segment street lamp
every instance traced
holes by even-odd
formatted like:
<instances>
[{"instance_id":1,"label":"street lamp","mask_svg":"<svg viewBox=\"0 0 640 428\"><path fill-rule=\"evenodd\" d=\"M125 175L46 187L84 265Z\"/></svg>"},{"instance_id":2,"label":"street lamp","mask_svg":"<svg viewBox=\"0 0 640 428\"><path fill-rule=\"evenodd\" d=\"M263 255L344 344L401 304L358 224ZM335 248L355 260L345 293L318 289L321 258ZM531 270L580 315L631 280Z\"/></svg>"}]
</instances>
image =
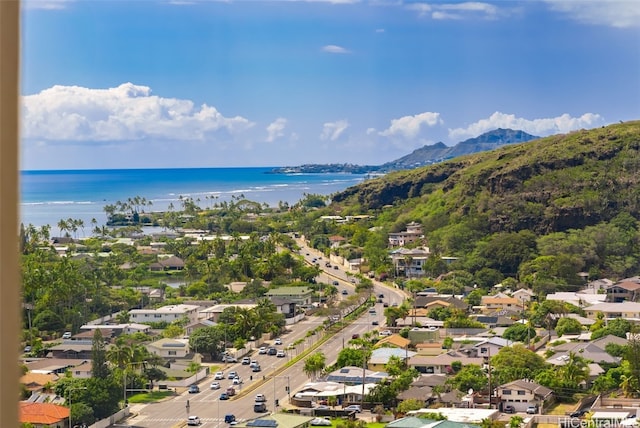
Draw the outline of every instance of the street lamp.
<instances>
[{"instance_id":1,"label":"street lamp","mask_svg":"<svg viewBox=\"0 0 640 428\"><path fill-rule=\"evenodd\" d=\"M74 390L84 390L89 389L86 387L71 387L66 390L69 410L69 428L71 428L71 419L72 414L71 397L71 392Z\"/></svg>"}]
</instances>

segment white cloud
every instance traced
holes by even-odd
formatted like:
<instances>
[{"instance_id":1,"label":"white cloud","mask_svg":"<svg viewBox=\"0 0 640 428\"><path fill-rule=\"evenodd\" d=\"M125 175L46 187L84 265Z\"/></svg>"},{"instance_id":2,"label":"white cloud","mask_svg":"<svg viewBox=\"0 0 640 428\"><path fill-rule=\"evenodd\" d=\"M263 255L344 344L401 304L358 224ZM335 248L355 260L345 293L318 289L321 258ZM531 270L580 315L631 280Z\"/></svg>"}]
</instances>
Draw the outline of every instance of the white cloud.
<instances>
[{"instance_id":1,"label":"white cloud","mask_svg":"<svg viewBox=\"0 0 640 428\"><path fill-rule=\"evenodd\" d=\"M640 3L636 0L595 0L587 1L565 0L545 0L552 10L567 14L572 19L590 24L610 26L620 28L636 27L640 26Z\"/></svg>"},{"instance_id":2,"label":"white cloud","mask_svg":"<svg viewBox=\"0 0 640 428\"><path fill-rule=\"evenodd\" d=\"M266 129L268 135L266 141L268 142L272 142L285 135L283 131L287 124L287 120L284 118L277 118L275 121L268 125Z\"/></svg>"},{"instance_id":3,"label":"white cloud","mask_svg":"<svg viewBox=\"0 0 640 428\"><path fill-rule=\"evenodd\" d=\"M35 9L56 10L65 9L68 5L76 0L22 0L21 6L26 9Z\"/></svg>"},{"instance_id":4,"label":"white cloud","mask_svg":"<svg viewBox=\"0 0 640 428\"><path fill-rule=\"evenodd\" d=\"M323 125L323 130L320 137L323 140L327 140L334 141L338 139L349 126L348 120L340 120L335 122L328 122Z\"/></svg>"},{"instance_id":5,"label":"white cloud","mask_svg":"<svg viewBox=\"0 0 640 428\"><path fill-rule=\"evenodd\" d=\"M466 128L461 128L449 129L449 138L453 141L460 141L467 138L474 137L486 132L499 128L507 128L521 130L536 136L545 136L560 133L566 133L583 128L591 128L599 125L603 123L603 119L600 115L592 113L586 113L579 117L572 117L568 114L564 114L553 118L530 119L519 118L512 114L506 114L499 112L495 112L489 118L480 120L470 125Z\"/></svg>"},{"instance_id":6,"label":"white cloud","mask_svg":"<svg viewBox=\"0 0 640 428\"><path fill-rule=\"evenodd\" d=\"M380 132L379 135L388 137L393 136L402 136L406 138L415 138L419 133L423 125L424 126L434 126L442 123L439 113L429 112L425 112L420 114L412 116L405 116L398 119L393 119L391 122L391 126L385 130Z\"/></svg>"},{"instance_id":7,"label":"white cloud","mask_svg":"<svg viewBox=\"0 0 640 428\"><path fill-rule=\"evenodd\" d=\"M213 137L216 133L221 132L232 135L242 132L253 126L252 122L242 117L225 117L214 107L204 104L197 107L189 100L153 96L149 87L125 83L115 88L95 89L73 86L54 86L39 93L22 97L23 117L23 134L25 138L54 141L94 142L147 140L204 141Z\"/></svg>"},{"instance_id":8,"label":"white cloud","mask_svg":"<svg viewBox=\"0 0 640 428\"><path fill-rule=\"evenodd\" d=\"M350 53L350 51L343 47L335 45L326 45L322 47L322 51L330 53L341 54L346 54Z\"/></svg>"},{"instance_id":9,"label":"white cloud","mask_svg":"<svg viewBox=\"0 0 640 428\"><path fill-rule=\"evenodd\" d=\"M455 19L475 18L479 17L484 18L494 18L498 15L499 10L495 5L483 2L463 2L461 3L417 3L408 5L407 8L418 12L419 16L425 16L430 14L431 18L436 20Z\"/></svg>"}]
</instances>

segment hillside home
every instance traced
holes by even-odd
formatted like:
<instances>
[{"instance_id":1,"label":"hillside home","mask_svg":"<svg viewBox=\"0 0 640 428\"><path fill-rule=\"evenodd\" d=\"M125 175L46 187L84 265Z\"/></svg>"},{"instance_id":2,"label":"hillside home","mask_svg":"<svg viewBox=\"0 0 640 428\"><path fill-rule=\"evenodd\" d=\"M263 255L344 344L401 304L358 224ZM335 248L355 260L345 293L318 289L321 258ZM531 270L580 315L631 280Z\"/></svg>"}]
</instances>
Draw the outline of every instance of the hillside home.
<instances>
[{"instance_id":1,"label":"hillside home","mask_svg":"<svg viewBox=\"0 0 640 428\"><path fill-rule=\"evenodd\" d=\"M414 222L410 222L412 223L407 224L405 231L390 233L389 232L388 236L389 247L401 247L417 241L424 237L421 224Z\"/></svg>"},{"instance_id":2,"label":"hillside home","mask_svg":"<svg viewBox=\"0 0 640 428\"><path fill-rule=\"evenodd\" d=\"M54 384L58 381L59 377L56 373L48 373L28 372L20 378L20 384L24 386L26 390L30 391L32 393L38 392L42 392L46 387Z\"/></svg>"},{"instance_id":3,"label":"hillside home","mask_svg":"<svg viewBox=\"0 0 640 428\"><path fill-rule=\"evenodd\" d=\"M487 312L507 310L515 311L519 310L523 310L523 302L513 297L505 297L485 296L481 296L481 304L484 308L483 312Z\"/></svg>"},{"instance_id":4,"label":"hillside home","mask_svg":"<svg viewBox=\"0 0 640 428\"><path fill-rule=\"evenodd\" d=\"M624 281L621 281L606 288L606 301L609 302L618 303L627 301L636 302L640 301L640 282L628 280Z\"/></svg>"},{"instance_id":5,"label":"hillside home","mask_svg":"<svg viewBox=\"0 0 640 428\"><path fill-rule=\"evenodd\" d=\"M197 321L200 307L196 305L178 304L176 305L169 305L154 309L134 309L129 311L129 316L131 321L137 323L164 322L171 323L186 318L190 324Z\"/></svg>"},{"instance_id":6,"label":"hillside home","mask_svg":"<svg viewBox=\"0 0 640 428\"><path fill-rule=\"evenodd\" d=\"M521 302L530 302L534 296L534 295L533 291L525 288L524 288L516 290L512 294L511 292L511 297L515 298Z\"/></svg>"},{"instance_id":7,"label":"hillside home","mask_svg":"<svg viewBox=\"0 0 640 428\"><path fill-rule=\"evenodd\" d=\"M582 308L599 303L601 303L605 301L607 297L605 294L598 294L583 292L557 292L546 295L546 300L561 301L566 302L578 307Z\"/></svg>"},{"instance_id":8,"label":"hillside home","mask_svg":"<svg viewBox=\"0 0 640 428\"><path fill-rule=\"evenodd\" d=\"M525 412L530 405L537 405L539 409L544 408L546 404L553 400L553 391L535 382L523 379L521 379L501 385L496 388L496 394L500 400L502 409L507 405L512 405L517 412Z\"/></svg>"},{"instance_id":9,"label":"hillside home","mask_svg":"<svg viewBox=\"0 0 640 428\"><path fill-rule=\"evenodd\" d=\"M600 303L587 307L584 309L588 318L597 319L598 314L601 313L608 319L622 318L631 321L640 321L640 303L636 302L624 302L620 303Z\"/></svg>"},{"instance_id":10,"label":"hillside home","mask_svg":"<svg viewBox=\"0 0 640 428\"><path fill-rule=\"evenodd\" d=\"M329 236L330 248L337 248L345 242L347 242L345 238L341 236L333 235L334 236Z\"/></svg>"},{"instance_id":11,"label":"hillside home","mask_svg":"<svg viewBox=\"0 0 640 428\"><path fill-rule=\"evenodd\" d=\"M289 299L273 297L269 300L274 304L276 308L276 312L283 314L285 318L293 318L296 314L297 306L295 302Z\"/></svg>"},{"instance_id":12,"label":"hillside home","mask_svg":"<svg viewBox=\"0 0 640 428\"><path fill-rule=\"evenodd\" d=\"M445 307L455 309L468 310L468 304L460 298L450 295L432 294L434 295L417 295L413 305L414 308L423 308L430 310L439 307Z\"/></svg>"},{"instance_id":13,"label":"hillside home","mask_svg":"<svg viewBox=\"0 0 640 428\"><path fill-rule=\"evenodd\" d=\"M503 347L511 346L513 342L500 337L491 337L483 340L478 343L460 348L459 351L464 353L470 357L480 357L488 359L492 356L495 356Z\"/></svg>"},{"instance_id":14,"label":"hillside home","mask_svg":"<svg viewBox=\"0 0 640 428\"><path fill-rule=\"evenodd\" d=\"M395 276L404 276L408 278L425 276L428 272L424 272L423 268L431 254L428 247L410 249L402 248L391 251L390 256L394 268Z\"/></svg>"}]
</instances>

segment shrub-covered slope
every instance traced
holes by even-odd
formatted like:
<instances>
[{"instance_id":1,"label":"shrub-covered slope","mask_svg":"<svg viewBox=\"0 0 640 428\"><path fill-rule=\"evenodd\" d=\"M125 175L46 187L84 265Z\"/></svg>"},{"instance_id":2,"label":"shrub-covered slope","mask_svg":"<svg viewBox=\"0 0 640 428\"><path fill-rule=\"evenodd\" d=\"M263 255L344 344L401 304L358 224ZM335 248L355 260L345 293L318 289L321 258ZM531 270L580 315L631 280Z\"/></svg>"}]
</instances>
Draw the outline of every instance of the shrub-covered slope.
<instances>
[{"instance_id":1,"label":"shrub-covered slope","mask_svg":"<svg viewBox=\"0 0 640 428\"><path fill-rule=\"evenodd\" d=\"M364 210L378 210L391 204L401 211L404 204L413 208L420 205L425 215L440 215L446 217L445 223L453 223L472 217L485 224L488 232L530 230L540 233L577 229L611 219L621 212L627 212L640 219L640 121L633 121L590 130L583 130L564 135L557 135L482 153L461 157L442 163L413 170L391 173L379 179L371 180L332 196L336 207L356 206Z\"/></svg>"}]
</instances>

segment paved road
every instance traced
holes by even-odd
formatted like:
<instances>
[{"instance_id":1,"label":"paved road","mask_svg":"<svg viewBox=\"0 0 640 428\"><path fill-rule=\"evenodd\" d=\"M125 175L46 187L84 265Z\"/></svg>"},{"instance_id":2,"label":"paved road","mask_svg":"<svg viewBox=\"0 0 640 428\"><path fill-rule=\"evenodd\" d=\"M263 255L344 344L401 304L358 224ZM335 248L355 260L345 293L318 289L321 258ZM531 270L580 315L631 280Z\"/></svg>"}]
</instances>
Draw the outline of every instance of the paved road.
<instances>
[{"instance_id":1,"label":"paved road","mask_svg":"<svg viewBox=\"0 0 640 428\"><path fill-rule=\"evenodd\" d=\"M224 414L233 413L239 421L254 418L260 415L253 411L254 397L259 393L266 395L268 412L273 412L277 398L280 405L286 405L289 397L288 387L290 392L294 393L310 380L303 372L304 359L287 368L283 367L297 353L315 344L320 338L311 337L296 351L289 350L284 358L254 353L251 357L260 363L262 371L254 374L247 365L233 364L224 368L225 375L234 369L244 381L242 385L236 387L239 396L227 401L219 401L220 393L230 386L232 381L228 379L221 380L221 390L211 390L210 385L213 380L213 373L199 383L201 392L196 394L184 392L172 399L159 403L132 406L132 411L137 415L126 422L132 425L152 428L170 428L184 425L188 415L198 415L203 423L200 427L225 427ZM327 366L335 361L340 350L345 346L354 334L361 335L375 328L371 323L376 319L382 329L384 325L383 304L378 302L375 306L375 315L367 312L341 332L322 344L318 349L325 354ZM308 330L312 330L323 322L325 318L309 317L291 328L291 332L282 336L283 345L276 347L281 349L301 338L305 337ZM355 288L351 281L352 276L346 274L341 268L326 267L324 263L319 263L324 272L320 275L340 281L339 290L345 289L351 296L354 292ZM376 296L383 294L384 300L390 304L400 304L406 296L403 292L374 281L374 292ZM310 262L319 254L303 245L300 253Z\"/></svg>"}]
</instances>

